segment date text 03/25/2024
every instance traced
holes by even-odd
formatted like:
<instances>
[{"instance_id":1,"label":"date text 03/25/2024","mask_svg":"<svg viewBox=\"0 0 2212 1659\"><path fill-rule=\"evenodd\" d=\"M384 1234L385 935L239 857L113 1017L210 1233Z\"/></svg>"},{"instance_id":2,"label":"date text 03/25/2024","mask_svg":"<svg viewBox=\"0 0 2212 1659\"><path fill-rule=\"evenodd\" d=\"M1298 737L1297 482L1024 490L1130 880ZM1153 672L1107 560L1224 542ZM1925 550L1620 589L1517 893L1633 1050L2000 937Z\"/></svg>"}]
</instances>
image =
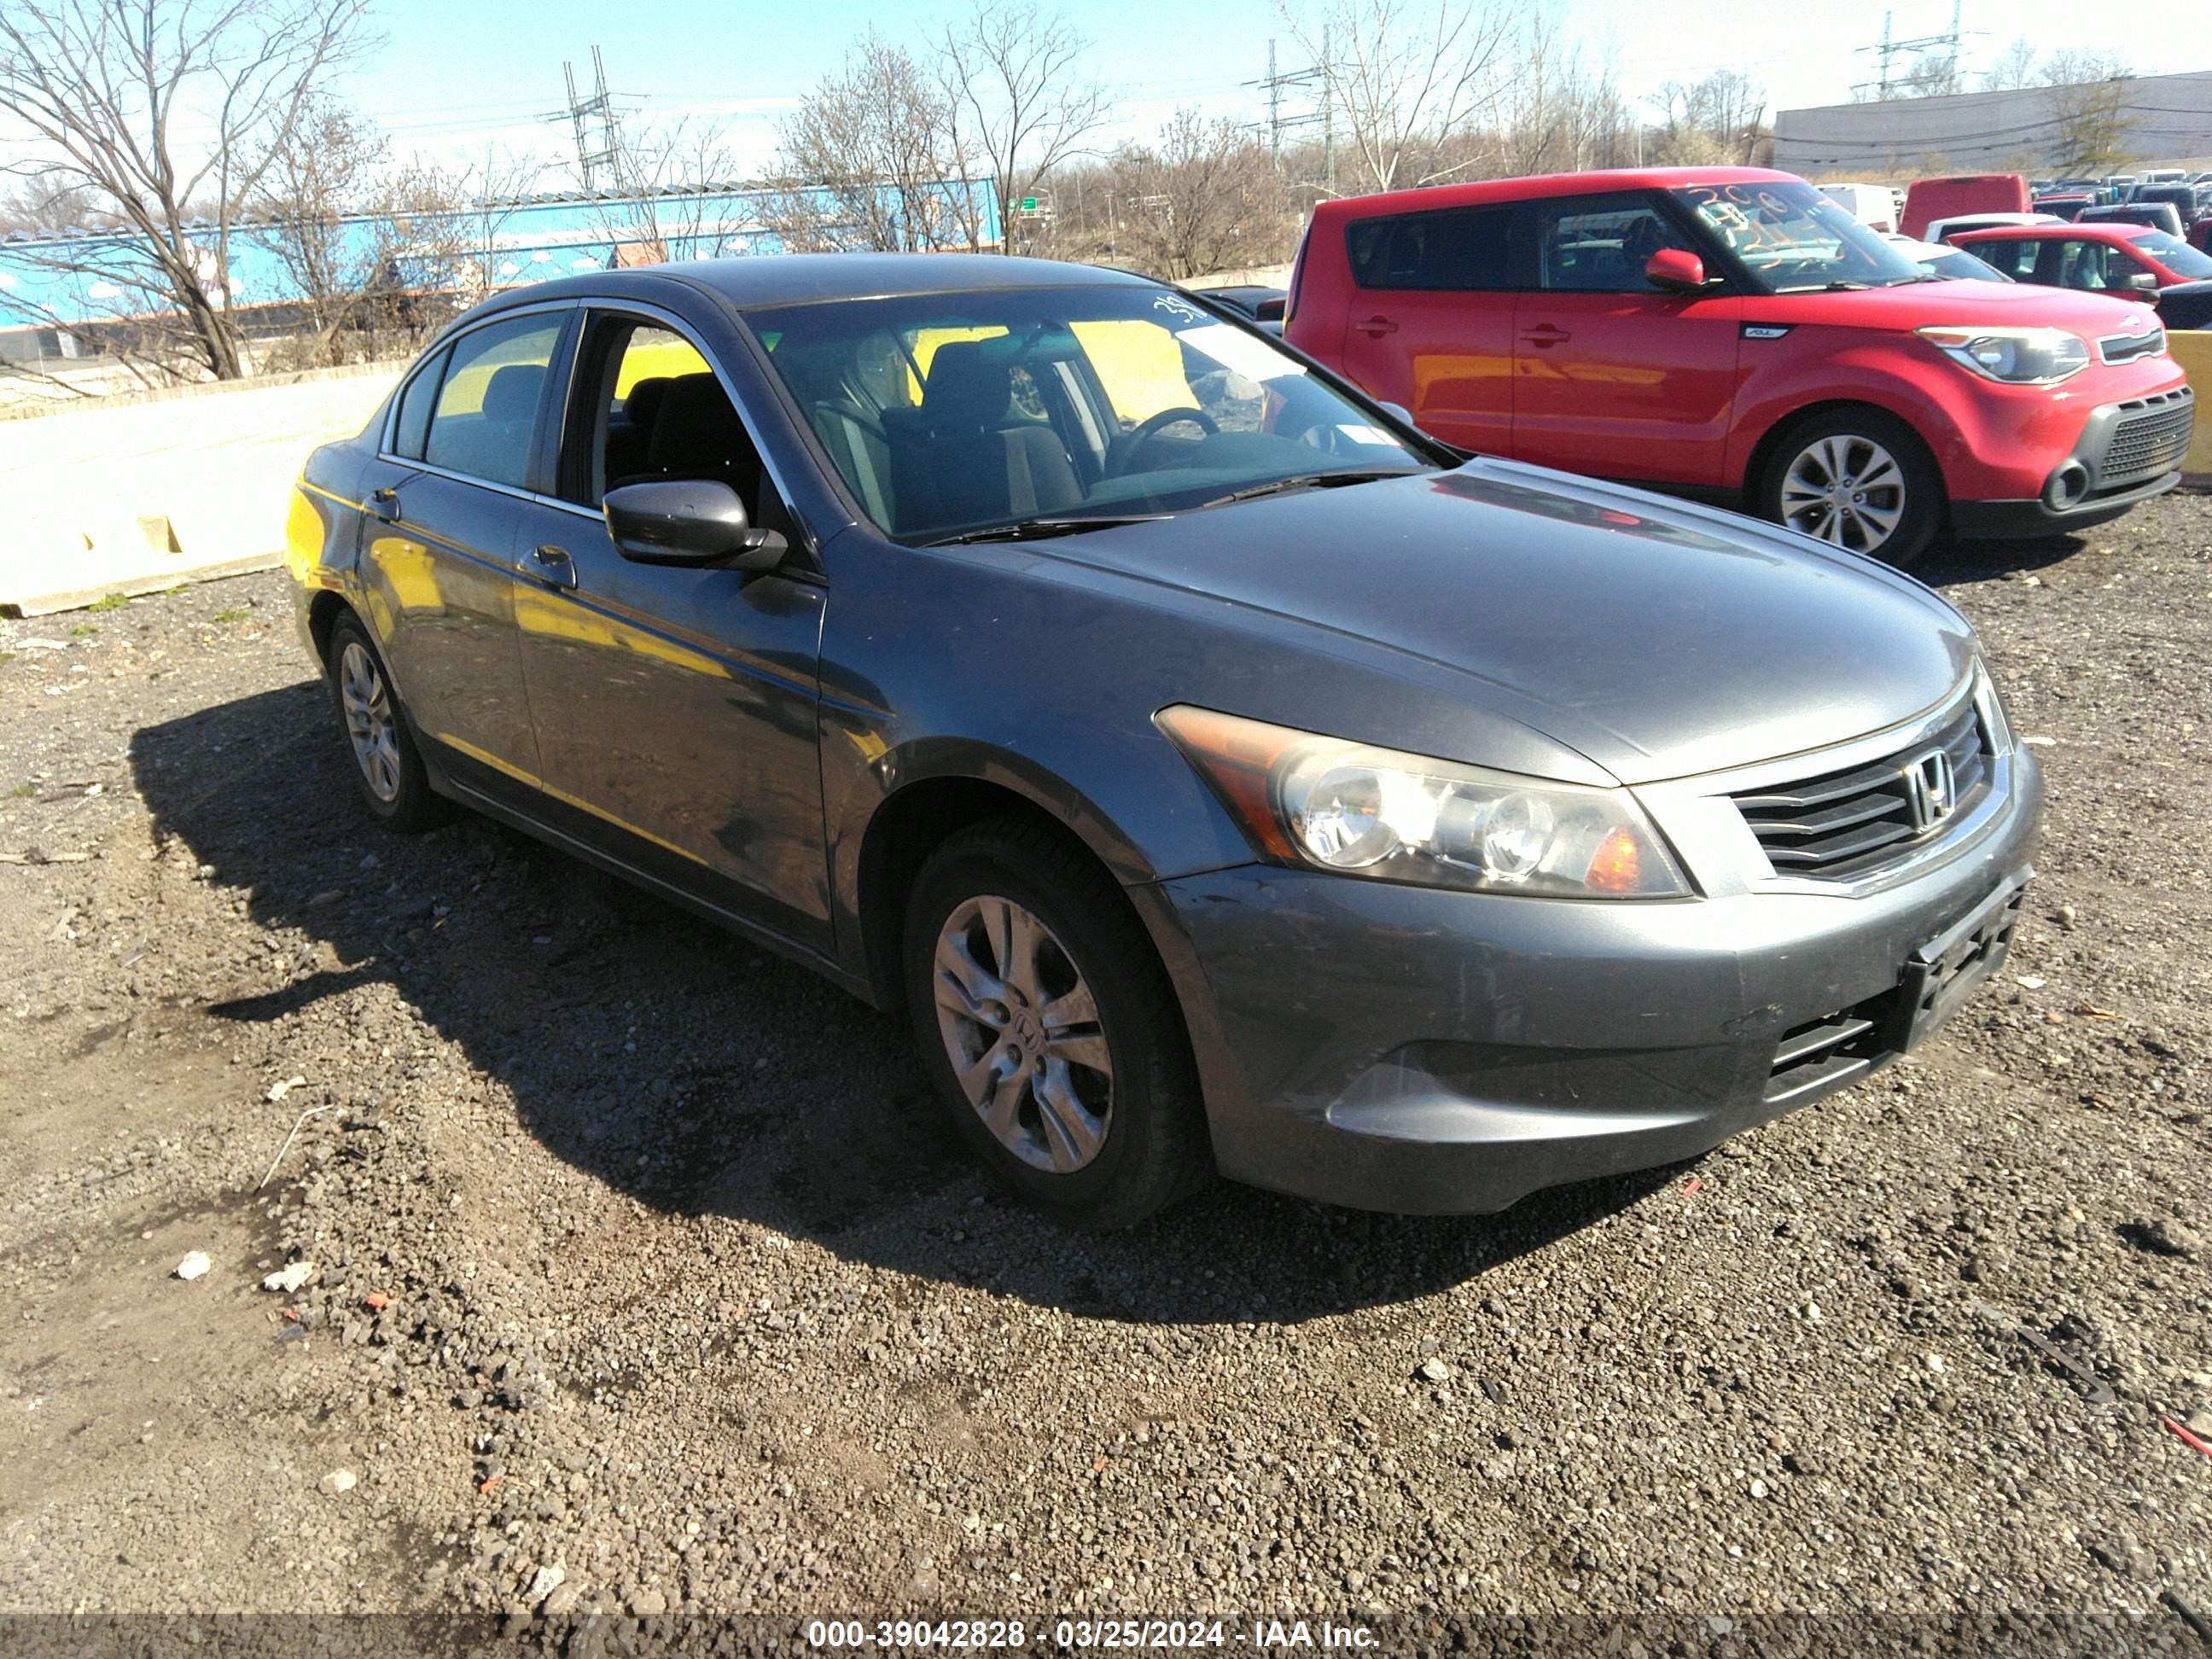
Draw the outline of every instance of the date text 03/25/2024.
<instances>
[{"instance_id":1,"label":"date text 03/25/2024","mask_svg":"<svg viewBox=\"0 0 2212 1659\"><path fill-rule=\"evenodd\" d=\"M1369 1650L1377 1646L1377 1634L1366 1626L1302 1620L1265 1620L1245 1622L1220 1620L1061 1619L1050 1626L1053 1646L1072 1651L1249 1647L1262 1650L1308 1649ZM818 1650L963 1650L1028 1645L1029 1628L1020 1620L832 1620L810 1621L804 1631L808 1646Z\"/></svg>"}]
</instances>

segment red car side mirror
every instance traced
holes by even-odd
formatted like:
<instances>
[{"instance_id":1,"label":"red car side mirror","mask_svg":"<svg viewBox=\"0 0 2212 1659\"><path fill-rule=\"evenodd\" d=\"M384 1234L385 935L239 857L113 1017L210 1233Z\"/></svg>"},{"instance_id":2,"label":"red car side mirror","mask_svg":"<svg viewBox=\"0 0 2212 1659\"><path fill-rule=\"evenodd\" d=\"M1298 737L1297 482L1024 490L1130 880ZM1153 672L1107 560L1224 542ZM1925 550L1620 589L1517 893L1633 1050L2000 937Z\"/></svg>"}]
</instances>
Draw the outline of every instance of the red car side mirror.
<instances>
[{"instance_id":1,"label":"red car side mirror","mask_svg":"<svg viewBox=\"0 0 2212 1659\"><path fill-rule=\"evenodd\" d=\"M1692 292L1703 289L1707 279L1703 261L1698 256L1684 249L1662 248L1654 252L1644 265L1644 275L1652 287L1671 292Z\"/></svg>"}]
</instances>

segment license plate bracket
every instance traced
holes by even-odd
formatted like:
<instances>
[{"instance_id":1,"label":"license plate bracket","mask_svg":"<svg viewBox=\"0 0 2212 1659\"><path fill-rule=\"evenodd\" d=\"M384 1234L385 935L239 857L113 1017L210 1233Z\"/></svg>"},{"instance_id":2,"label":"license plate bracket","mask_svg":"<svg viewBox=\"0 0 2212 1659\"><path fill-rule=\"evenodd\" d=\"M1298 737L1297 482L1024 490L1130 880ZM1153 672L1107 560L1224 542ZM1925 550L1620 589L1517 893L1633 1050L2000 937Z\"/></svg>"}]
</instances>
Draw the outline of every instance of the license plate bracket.
<instances>
[{"instance_id":1,"label":"license plate bracket","mask_svg":"<svg viewBox=\"0 0 2212 1659\"><path fill-rule=\"evenodd\" d=\"M2010 878L1984 902L1942 934L1917 949L1906 963L1898 995L1897 1013L1902 1026L1896 1046L1901 1052L1913 1048L1930 1036L2004 961L2021 911L2032 869Z\"/></svg>"}]
</instances>

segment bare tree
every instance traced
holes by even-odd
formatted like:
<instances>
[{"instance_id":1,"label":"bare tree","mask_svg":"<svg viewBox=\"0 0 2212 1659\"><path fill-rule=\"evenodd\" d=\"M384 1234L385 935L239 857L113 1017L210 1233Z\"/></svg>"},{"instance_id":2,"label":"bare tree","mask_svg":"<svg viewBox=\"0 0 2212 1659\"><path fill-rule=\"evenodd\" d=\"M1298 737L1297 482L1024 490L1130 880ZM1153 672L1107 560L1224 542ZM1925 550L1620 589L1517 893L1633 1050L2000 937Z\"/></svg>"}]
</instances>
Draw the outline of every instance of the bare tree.
<instances>
[{"instance_id":1,"label":"bare tree","mask_svg":"<svg viewBox=\"0 0 2212 1659\"><path fill-rule=\"evenodd\" d=\"M615 129L611 161L615 196L598 205L593 215L612 246L617 263L639 264L723 252L727 233L722 190L741 170L726 123L680 118L669 123L626 121Z\"/></svg>"},{"instance_id":2,"label":"bare tree","mask_svg":"<svg viewBox=\"0 0 2212 1659\"><path fill-rule=\"evenodd\" d=\"M2060 171L2070 176L2095 176L2113 171L2131 158L2127 137L2133 123L2129 111L2130 74L2124 60L2111 52L2066 50L2053 53L2045 62L2038 78L2051 89L2057 128L2052 157Z\"/></svg>"},{"instance_id":3,"label":"bare tree","mask_svg":"<svg viewBox=\"0 0 2212 1659\"><path fill-rule=\"evenodd\" d=\"M1125 146L1085 182L1085 192L1102 206L1102 222L1093 227L1073 222L1062 227L1070 251L1101 254L1174 282L1237 267L1271 264L1287 258L1297 228L1282 184L1266 149L1247 130L1230 119L1206 120L1196 109L1183 108L1162 129L1156 144Z\"/></svg>"},{"instance_id":4,"label":"bare tree","mask_svg":"<svg viewBox=\"0 0 2212 1659\"><path fill-rule=\"evenodd\" d=\"M546 166L533 155L511 154L488 147L481 159L457 169L426 170L420 181L420 214L409 217L404 226L420 251L416 256L428 270L424 284L461 303L472 303L522 272L509 269L502 235L505 225L543 180Z\"/></svg>"},{"instance_id":5,"label":"bare tree","mask_svg":"<svg viewBox=\"0 0 2212 1659\"><path fill-rule=\"evenodd\" d=\"M1350 189L1388 190L1466 171L1474 161L1442 165L1441 154L1483 120L1496 101L1492 76L1513 27L1503 0L1323 0L1318 15L1291 8L1291 0L1277 0L1285 21L1306 54L1322 70L1332 114L1341 118L1355 164Z\"/></svg>"},{"instance_id":6,"label":"bare tree","mask_svg":"<svg viewBox=\"0 0 2212 1659\"><path fill-rule=\"evenodd\" d=\"M1954 51L1929 51L1917 54L1901 75L1893 80L1891 91L1893 97L1913 98L1950 95L1965 90L1959 58Z\"/></svg>"},{"instance_id":7,"label":"bare tree","mask_svg":"<svg viewBox=\"0 0 2212 1659\"><path fill-rule=\"evenodd\" d=\"M61 244L27 257L89 291L95 284L115 289L119 310L140 313L135 349L168 365L227 380L243 372L240 338L231 319L230 257L232 233L320 84L362 45L368 0L9 0L0 9L0 112L28 141L5 170L83 193L116 222L118 235L97 245Z\"/></svg>"},{"instance_id":8,"label":"bare tree","mask_svg":"<svg viewBox=\"0 0 2212 1659\"><path fill-rule=\"evenodd\" d=\"M1654 159L1669 166L1748 161L1759 140L1765 103L1765 91L1759 82L1736 71L1717 70L1694 83L1668 82L1659 94L1666 116Z\"/></svg>"},{"instance_id":9,"label":"bare tree","mask_svg":"<svg viewBox=\"0 0 2212 1659\"><path fill-rule=\"evenodd\" d=\"M941 36L940 86L946 119L945 157L960 177L974 170L988 172L995 186L1002 226L1001 251L1019 252L1020 201L1034 196L1054 169L1081 152L1087 140L1109 121L1113 109L1105 87L1079 76L1078 63L1090 43L1060 18L1042 10L1035 0L975 0L967 15Z\"/></svg>"},{"instance_id":10,"label":"bare tree","mask_svg":"<svg viewBox=\"0 0 2212 1659\"><path fill-rule=\"evenodd\" d=\"M1512 175L1576 170L1617 162L1616 139L1632 124L1627 106L1619 93L1609 63L1591 70L1583 64L1579 43L1562 41L1556 14L1540 9L1530 12L1511 52L1511 71L1505 76L1496 113L1497 144L1501 171Z\"/></svg>"},{"instance_id":11,"label":"bare tree","mask_svg":"<svg viewBox=\"0 0 2212 1659\"><path fill-rule=\"evenodd\" d=\"M263 222L249 233L273 254L301 307L304 329L291 352L303 365L344 362L341 336L361 321L384 274L391 240L377 221L356 218L376 203L389 162L386 143L358 112L331 98L319 96L306 107L292 131L283 137L264 172L253 208Z\"/></svg>"},{"instance_id":12,"label":"bare tree","mask_svg":"<svg viewBox=\"0 0 2212 1659\"><path fill-rule=\"evenodd\" d=\"M106 217L96 204L92 193L82 185L62 184L41 175L34 175L20 182L0 200L0 233L58 234L83 228L105 228Z\"/></svg>"},{"instance_id":13,"label":"bare tree","mask_svg":"<svg viewBox=\"0 0 2212 1659\"><path fill-rule=\"evenodd\" d=\"M969 202L954 153L951 100L920 71L909 52L870 32L849 50L842 68L819 82L782 129L779 159L786 185L771 198L770 222L782 243L797 251L862 250L904 252L981 246L981 204Z\"/></svg>"},{"instance_id":14,"label":"bare tree","mask_svg":"<svg viewBox=\"0 0 2212 1659\"><path fill-rule=\"evenodd\" d=\"M2035 85L2036 46L2027 36L2015 37L1998 55L1981 77L1981 90L1987 92L2014 90Z\"/></svg>"}]
</instances>

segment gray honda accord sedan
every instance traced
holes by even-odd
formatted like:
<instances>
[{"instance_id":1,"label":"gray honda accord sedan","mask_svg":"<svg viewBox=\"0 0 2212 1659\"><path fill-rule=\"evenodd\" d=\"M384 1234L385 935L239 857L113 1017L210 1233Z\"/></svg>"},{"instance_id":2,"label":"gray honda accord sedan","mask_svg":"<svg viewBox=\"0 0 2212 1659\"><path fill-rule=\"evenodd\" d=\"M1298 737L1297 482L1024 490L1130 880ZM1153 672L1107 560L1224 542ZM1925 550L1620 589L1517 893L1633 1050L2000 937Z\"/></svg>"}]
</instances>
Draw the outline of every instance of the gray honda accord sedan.
<instances>
[{"instance_id":1,"label":"gray honda accord sedan","mask_svg":"<svg viewBox=\"0 0 2212 1659\"><path fill-rule=\"evenodd\" d=\"M2003 958L2029 874L2041 788L1960 613L1904 575L1782 530L1595 481L1452 452L1227 309L1131 275L1009 258L846 256L738 258L585 276L498 295L451 324L358 437L316 452L291 502L290 553L303 637L324 671L369 814L407 831L463 803L617 872L908 1018L933 1088L980 1158L1041 1206L1094 1225L1134 1222L1215 1174L1333 1202L1400 1211L1493 1211L1542 1186L1679 1160L1858 1079L1923 1040Z\"/></svg>"}]
</instances>

